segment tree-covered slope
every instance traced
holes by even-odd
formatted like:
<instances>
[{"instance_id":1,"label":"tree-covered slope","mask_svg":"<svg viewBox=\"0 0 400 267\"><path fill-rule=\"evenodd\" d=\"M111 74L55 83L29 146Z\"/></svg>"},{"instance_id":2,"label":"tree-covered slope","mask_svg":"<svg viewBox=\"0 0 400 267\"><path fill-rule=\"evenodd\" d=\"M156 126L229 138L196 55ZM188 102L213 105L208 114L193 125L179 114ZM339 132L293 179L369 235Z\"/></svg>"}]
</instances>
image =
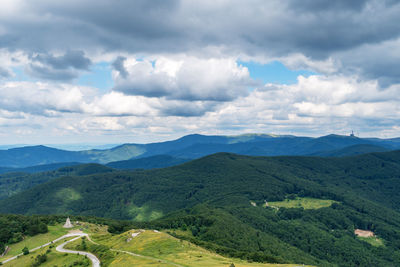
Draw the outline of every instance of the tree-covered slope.
<instances>
[{"instance_id":1,"label":"tree-covered slope","mask_svg":"<svg viewBox=\"0 0 400 267\"><path fill-rule=\"evenodd\" d=\"M145 205L164 214L169 211L192 206L205 201L217 203L228 198L239 198L240 204L243 199L257 201L272 200L281 200L288 194L306 194L318 197L329 197L342 198L349 191L356 191L358 195L397 210L400 208L400 196L396 196L395 192L398 187L397 182L400 176L400 152L373 153L354 157L340 158L294 157L250 157L224 153L220 153L173 167L155 170L130 172L126 171L103 172L112 170L100 165L86 165L62 168L57 172L64 173L65 177L53 180L14 197L13 200L3 200L0 210L25 213L30 212L40 212L40 207L36 201L44 201L52 198L53 193L66 187L71 187L82 196L83 200L96 194L103 195L108 193L114 196L109 200L118 199L126 201L121 211L127 212L120 218L133 218L133 206L140 207ZM18 203L25 198L31 198L32 194L35 199L29 199L31 205L18 207ZM79 205L79 201L70 203L71 208L85 212ZM106 201L100 201L89 205L101 207ZM94 170L86 172L89 166ZM43 193L39 199L37 192ZM6 203L13 203L9 208ZM46 207L52 209L52 205Z\"/></svg>"},{"instance_id":2,"label":"tree-covered slope","mask_svg":"<svg viewBox=\"0 0 400 267\"><path fill-rule=\"evenodd\" d=\"M96 164L80 164L78 165L73 165L65 166L53 171L49 171L37 173L15 172L0 174L0 199L6 198L31 188L62 176L71 175L79 176L92 174L104 172L110 172L113 170L110 168L102 165ZM54 164L50 165L46 165L41 167L35 167L23 169L25 171L27 169L32 170L51 168L55 165L59 167L64 164Z\"/></svg>"}]
</instances>

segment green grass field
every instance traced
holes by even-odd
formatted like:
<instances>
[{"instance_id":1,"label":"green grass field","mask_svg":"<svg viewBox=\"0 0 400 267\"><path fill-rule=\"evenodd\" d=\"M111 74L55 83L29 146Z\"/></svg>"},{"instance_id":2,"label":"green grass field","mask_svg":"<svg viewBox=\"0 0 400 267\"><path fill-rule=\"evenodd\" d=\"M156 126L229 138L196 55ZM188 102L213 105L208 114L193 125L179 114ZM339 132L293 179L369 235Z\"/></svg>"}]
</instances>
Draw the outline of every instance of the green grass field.
<instances>
[{"instance_id":1,"label":"green grass field","mask_svg":"<svg viewBox=\"0 0 400 267\"><path fill-rule=\"evenodd\" d=\"M113 267L164 267L176 267L175 265L169 264L148 259L146 259L142 257L138 257L130 255L123 253L117 253L115 260L108 266Z\"/></svg>"},{"instance_id":2,"label":"green grass field","mask_svg":"<svg viewBox=\"0 0 400 267\"><path fill-rule=\"evenodd\" d=\"M73 266L91 266L90 261L83 256L76 255L57 252L55 249L56 246L65 241L63 240L53 244L53 248L47 247L43 248L28 254L29 255L24 255L3 265L5 267L22 267L31 266L32 263L34 263L36 257L41 254L47 254L47 260L43 263L39 266L48 267L52 267L56 266L60 267L64 266L68 267ZM50 249L50 252L46 253L49 249Z\"/></svg>"},{"instance_id":3,"label":"green grass field","mask_svg":"<svg viewBox=\"0 0 400 267\"><path fill-rule=\"evenodd\" d=\"M331 206L333 203L337 203L337 201L331 200L322 199L318 199L306 197L298 197L294 199L286 199L282 201L268 202L268 206L274 208L278 208L282 207L287 208L296 208L313 209L317 209ZM264 206L266 206L265 203Z\"/></svg>"},{"instance_id":4,"label":"green grass field","mask_svg":"<svg viewBox=\"0 0 400 267\"><path fill-rule=\"evenodd\" d=\"M96 242L105 245L113 249L130 252L154 258L153 260L146 259L129 255L131 259L122 253L118 254L111 266L124 266L116 264L124 261L125 266L176 266L172 263L183 266L198 267L208 266L209 267L228 267L232 263L237 267L258 267L297 266L295 265L282 265L272 264L252 263L238 259L227 258L199 247L189 242L177 239L165 233L148 230L141 232L137 237L132 237L132 233L137 233L138 231L132 230L122 234L113 236L109 234L95 235L91 238ZM140 265L131 265L138 260L142 262Z\"/></svg>"},{"instance_id":5,"label":"green grass field","mask_svg":"<svg viewBox=\"0 0 400 267\"><path fill-rule=\"evenodd\" d=\"M69 230L63 228L61 224L60 225L52 226L48 226L48 233L43 234L39 234L35 236L31 237L27 237L22 241L18 243L10 245L10 250L8 253L2 260L9 258L16 255L20 254L25 246L29 249L33 249L34 248L42 245L56 239L57 238L67 233L68 231Z\"/></svg>"},{"instance_id":6,"label":"green grass field","mask_svg":"<svg viewBox=\"0 0 400 267\"><path fill-rule=\"evenodd\" d=\"M138 266L145 267L174 267L178 266L193 267L229 267L232 263L237 267L275 267L298 266L289 264L274 264L252 263L238 259L227 258L199 247L189 242L178 239L166 233L149 230L143 231L137 236L132 237L132 233L138 233L139 231L132 230L119 235L111 235L104 226L84 223L78 227L90 234L91 240L99 244L107 247L106 261L102 262L102 266L122 267ZM47 261L39 265L44 267L81 266L90 266L89 260L82 256L57 252L55 248L57 244L61 244L63 240L53 244L47 255ZM49 233L26 238L25 240L13 245L9 255L3 259L19 254L25 245L30 249L37 247L68 233L60 224L56 226L49 226ZM3 265L4 266L30 266L38 255L46 253L50 247L46 247L27 255L21 256L17 259ZM64 248L75 249L83 242L79 239L65 246ZM137 256L125 253L120 251L132 252L143 256ZM90 241L86 240L88 247L97 245L93 245ZM101 252L104 255L96 255L102 260L105 254Z\"/></svg>"},{"instance_id":7,"label":"green grass field","mask_svg":"<svg viewBox=\"0 0 400 267\"><path fill-rule=\"evenodd\" d=\"M380 247L385 246L383 240L379 238L374 236L372 237L362 237L358 236L357 238L360 240L364 241L375 247Z\"/></svg>"}]
</instances>

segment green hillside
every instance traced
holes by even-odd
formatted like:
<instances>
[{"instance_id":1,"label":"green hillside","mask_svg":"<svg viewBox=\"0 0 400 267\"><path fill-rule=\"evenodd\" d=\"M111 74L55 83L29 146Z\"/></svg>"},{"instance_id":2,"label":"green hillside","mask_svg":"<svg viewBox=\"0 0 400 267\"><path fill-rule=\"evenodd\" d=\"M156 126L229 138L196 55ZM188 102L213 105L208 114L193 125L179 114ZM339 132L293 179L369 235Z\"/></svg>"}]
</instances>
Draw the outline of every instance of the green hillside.
<instances>
[{"instance_id":1,"label":"green hillside","mask_svg":"<svg viewBox=\"0 0 400 267\"><path fill-rule=\"evenodd\" d=\"M137 230L133 229L117 235L111 235L110 233L102 232L91 235L91 240L95 243L109 249L115 253L110 261L110 266L129 266L135 264L138 260L143 262L139 266L153 266L156 264L163 266L212 267L228 267L232 264L237 267L286 267L297 266L293 264L270 264L245 261L235 258L228 258L209 251L194 244L174 237L164 232L160 232L155 230ZM87 251L93 250L96 246L87 241L77 240L66 247L75 250L82 250L82 242L86 243ZM133 256L127 253L133 253L141 256Z\"/></svg>"},{"instance_id":2,"label":"green hillside","mask_svg":"<svg viewBox=\"0 0 400 267\"><path fill-rule=\"evenodd\" d=\"M117 171L80 176L70 175L55 179L0 202L0 212L32 214L38 213L91 215L135 221L110 225L111 232L121 232L134 227L178 230L175 235L223 255L260 262L281 263L302 263L321 266L398 266L400 262L400 195L400 152L384 152L344 158L288 157L250 157L224 153L217 154L170 168L142 171ZM355 228L373 231L385 245L374 246L354 235ZM306 204L276 208L265 206L265 202L272 203L285 202L285 199L313 199Z\"/></svg>"}]
</instances>

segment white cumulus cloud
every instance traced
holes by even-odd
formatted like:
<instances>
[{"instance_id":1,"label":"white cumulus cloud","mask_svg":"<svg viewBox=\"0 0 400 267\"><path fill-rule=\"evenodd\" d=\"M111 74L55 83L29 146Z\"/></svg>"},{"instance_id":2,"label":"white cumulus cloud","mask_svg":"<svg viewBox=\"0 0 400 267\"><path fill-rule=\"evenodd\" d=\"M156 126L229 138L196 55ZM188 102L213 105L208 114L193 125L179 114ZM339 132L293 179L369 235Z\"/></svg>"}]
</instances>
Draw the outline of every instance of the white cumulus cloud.
<instances>
[{"instance_id":1,"label":"white cumulus cloud","mask_svg":"<svg viewBox=\"0 0 400 267\"><path fill-rule=\"evenodd\" d=\"M250 77L249 70L245 67L237 64L234 58L201 58L182 56L174 58L160 57L153 59L135 60L137 59L126 59L123 65L125 72L115 71L114 76L115 82L115 86L114 90L122 92L128 95L139 95L151 97L165 97L169 99L183 100L222 101L230 101L242 95L246 95L250 86L254 85L254 81Z\"/></svg>"}]
</instances>

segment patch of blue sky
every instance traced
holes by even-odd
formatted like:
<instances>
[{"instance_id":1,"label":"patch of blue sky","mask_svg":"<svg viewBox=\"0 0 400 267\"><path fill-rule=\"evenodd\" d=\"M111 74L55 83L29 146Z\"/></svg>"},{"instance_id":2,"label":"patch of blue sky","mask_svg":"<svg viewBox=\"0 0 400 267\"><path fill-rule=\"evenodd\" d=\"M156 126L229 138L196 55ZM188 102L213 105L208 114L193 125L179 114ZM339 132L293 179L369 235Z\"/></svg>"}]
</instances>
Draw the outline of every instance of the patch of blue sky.
<instances>
[{"instance_id":1,"label":"patch of blue sky","mask_svg":"<svg viewBox=\"0 0 400 267\"><path fill-rule=\"evenodd\" d=\"M33 78L26 74L23 67L14 67L13 66L12 71L14 75L10 78L7 80L14 81L25 81L34 82L38 80L34 78Z\"/></svg>"},{"instance_id":2,"label":"patch of blue sky","mask_svg":"<svg viewBox=\"0 0 400 267\"><path fill-rule=\"evenodd\" d=\"M109 91L114 85L113 79L111 74L112 70L111 64L108 62L101 62L92 66L89 72L82 75L81 75L77 81L78 84L84 86L88 86L95 87L104 92Z\"/></svg>"},{"instance_id":3,"label":"patch of blue sky","mask_svg":"<svg viewBox=\"0 0 400 267\"><path fill-rule=\"evenodd\" d=\"M250 75L253 79L261 81L265 84L267 83L284 84L293 84L297 83L297 77L300 75L307 77L311 75L315 75L319 74L308 70L292 70L286 67L285 65L278 61L273 61L267 64L262 64L250 61L250 62L239 61L238 64L248 68Z\"/></svg>"}]
</instances>

